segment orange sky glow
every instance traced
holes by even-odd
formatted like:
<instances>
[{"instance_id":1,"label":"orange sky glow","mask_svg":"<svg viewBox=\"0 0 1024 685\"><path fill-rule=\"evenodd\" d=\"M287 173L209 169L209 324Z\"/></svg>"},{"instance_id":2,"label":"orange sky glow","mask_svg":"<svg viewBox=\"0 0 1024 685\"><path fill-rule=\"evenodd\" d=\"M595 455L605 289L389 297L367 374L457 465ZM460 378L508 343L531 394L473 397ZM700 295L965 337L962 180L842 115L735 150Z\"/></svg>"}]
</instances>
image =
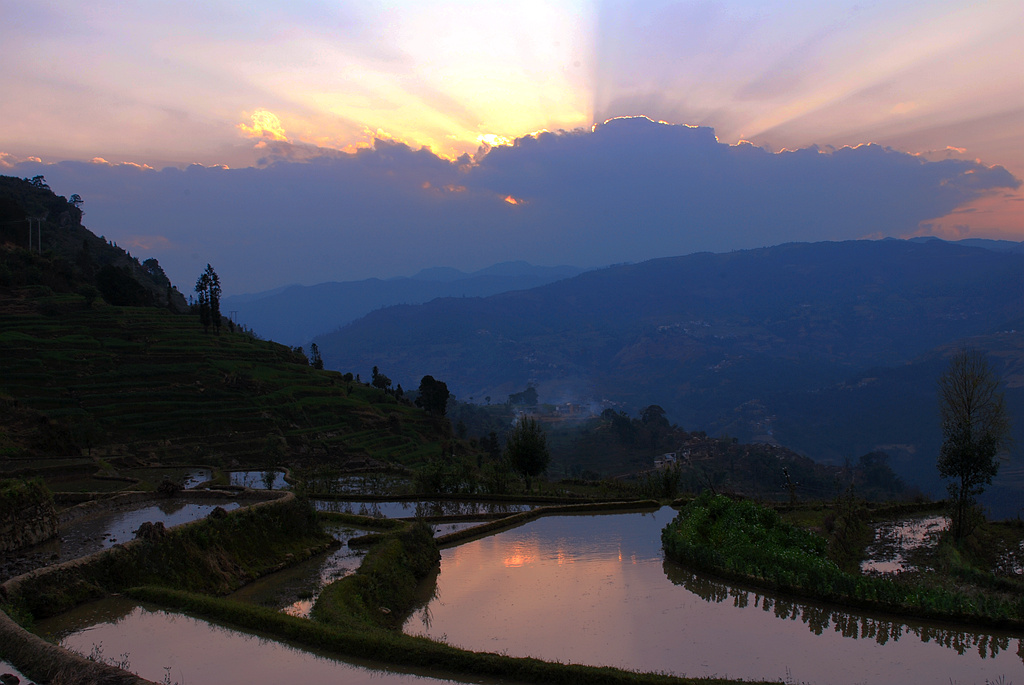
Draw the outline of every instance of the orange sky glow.
<instances>
[{"instance_id":1,"label":"orange sky glow","mask_svg":"<svg viewBox=\"0 0 1024 685\"><path fill-rule=\"evenodd\" d=\"M176 6L95 2L16 3L0 0L4 22L0 25L1 89L0 168L34 157L49 162L98 159L152 166L223 165L233 168L257 165L272 142L300 146L303 159L322 149L352 153L381 139L427 148L448 159L507 144L532 131L587 129L612 117L640 115L672 123L713 127L722 143L745 141L773 150L877 144L928 157L974 158L1024 179L1024 15L1017 0L856 3L774 3L734 0L714 4L657 0L524 0L513 7L498 1L417 3L394 0L341 7L305 0L284 6L250 7L215 1L183 12ZM997 193L917 227L918 232L1024 238L1024 192Z\"/></svg>"}]
</instances>

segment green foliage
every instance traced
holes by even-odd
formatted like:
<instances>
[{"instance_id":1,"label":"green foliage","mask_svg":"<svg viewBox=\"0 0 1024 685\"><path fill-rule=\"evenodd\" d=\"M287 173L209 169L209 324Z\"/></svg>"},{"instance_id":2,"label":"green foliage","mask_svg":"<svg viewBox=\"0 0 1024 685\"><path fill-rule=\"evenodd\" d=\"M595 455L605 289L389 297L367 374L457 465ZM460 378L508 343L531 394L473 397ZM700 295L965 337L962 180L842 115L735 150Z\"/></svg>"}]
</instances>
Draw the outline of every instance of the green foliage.
<instances>
[{"instance_id":1,"label":"green foliage","mask_svg":"<svg viewBox=\"0 0 1024 685\"><path fill-rule=\"evenodd\" d=\"M39 477L27 480L15 479L0 479L0 519L15 515L26 509L41 504L53 504L53 495Z\"/></svg>"},{"instance_id":2,"label":"green foliage","mask_svg":"<svg viewBox=\"0 0 1024 685\"><path fill-rule=\"evenodd\" d=\"M438 567L440 557L431 527L421 521L387 535L369 551L356 573L336 581L324 588L312 610L312 618L330 624L353 627L354 622L364 622L378 627L397 628L401 626L415 602L419 581Z\"/></svg>"}]
</instances>

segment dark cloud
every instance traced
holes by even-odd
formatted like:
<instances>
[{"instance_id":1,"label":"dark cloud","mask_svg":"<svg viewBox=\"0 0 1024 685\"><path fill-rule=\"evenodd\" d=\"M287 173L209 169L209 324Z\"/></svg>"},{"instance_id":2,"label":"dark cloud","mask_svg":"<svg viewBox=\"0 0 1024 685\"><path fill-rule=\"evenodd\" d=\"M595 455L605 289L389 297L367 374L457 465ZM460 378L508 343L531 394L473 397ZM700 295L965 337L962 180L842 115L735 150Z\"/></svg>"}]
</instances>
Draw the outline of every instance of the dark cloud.
<instances>
[{"instance_id":1,"label":"dark cloud","mask_svg":"<svg viewBox=\"0 0 1024 685\"><path fill-rule=\"evenodd\" d=\"M874 145L826 151L813 148L775 153L750 145L720 145L711 129L664 125L638 118L612 121L595 129L541 134L481 153L476 161L443 159L426 150L386 141L351 154L267 141L264 167L235 169L198 166L152 170L133 166L66 162L54 165L23 163L4 173L30 177L41 172L58 193L83 195L86 225L143 257L156 256L179 286L188 287L208 261L218 269L228 293L264 290L281 285L412 274L421 268L444 265L470 270L518 258L540 264L591 266L706 250L718 251L804 240L832 240L913 233L921 222L940 216L994 188L1017 188L1021 183L1003 169L952 159L935 162Z\"/></svg>"}]
</instances>

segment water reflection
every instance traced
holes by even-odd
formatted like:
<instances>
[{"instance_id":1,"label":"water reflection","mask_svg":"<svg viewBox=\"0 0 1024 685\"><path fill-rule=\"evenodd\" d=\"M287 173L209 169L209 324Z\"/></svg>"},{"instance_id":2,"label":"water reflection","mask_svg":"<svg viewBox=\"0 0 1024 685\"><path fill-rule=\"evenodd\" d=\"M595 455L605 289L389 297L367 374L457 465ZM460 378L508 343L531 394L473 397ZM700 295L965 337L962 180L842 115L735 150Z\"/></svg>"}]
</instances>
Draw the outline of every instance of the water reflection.
<instances>
[{"instance_id":1,"label":"water reflection","mask_svg":"<svg viewBox=\"0 0 1024 685\"><path fill-rule=\"evenodd\" d=\"M145 522L162 522L166 528L204 518L218 506L228 510L237 509L241 504L229 498L199 499L193 501L184 496L104 511L75 520L61 527L59 537L36 546L23 549L0 558L0 582L6 579L37 568L82 557L134 539L136 530Z\"/></svg>"},{"instance_id":2,"label":"water reflection","mask_svg":"<svg viewBox=\"0 0 1024 685\"><path fill-rule=\"evenodd\" d=\"M667 560L663 565L664 571L671 582L685 588L708 603L730 602L736 608L759 608L781 620L801 621L813 635L820 636L830 629L845 638L871 640L880 645L911 635L926 643L934 642L961 655L975 650L981 658L993 658L1001 652L1014 648L1024 662L1024 641L1008 634L995 634L981 633L941 624L918 624L855 613L822 605L809 604L752 590L747 590L695 573Z\"/></svg>"},{"instance_id":3,"label":"water reflection","mask_svg":"<svg viewBox=\"0 0 1024 685\"><path fill-rule=\"evenodd\" d=\"M240 486L254 489L277 490L289 489L289 485L285 479L285 472L272 470L264 471L233 471L229 473L229 484L235 486Z\"/></svg>"},{"instance_id":4,"label":"water reflection","mask_svg":"<svg viewBox=\"0 0 1024 685\"><path fill-rule=\"evenodd\" d=\"M40 622L35 629L38 634L54 638L64 647L88 655L98 646L105 657L128 660L130 670L152 681L219 685L223 683L272 684L283 683L367 685L450 682L385 667L380 664L356 660L340 661L321 652L301 649L283 642L260 637L181 614L169 612L117 598L111 598L84 606L58 617Z\"/></svg>"},{"instance_id":5,"label":"water reflection","mask_svg":"<svg viewBox=\"0 0 1024 685\"><path fill-rule=\"evenodd\" d=\"M701 578L663 560L659 531L676 513L668 507L656 513L545 517L510 530L444 550L434 598L403 625L406 633L446 639L451 644L475 650L504 652L511 655L679 674L820 683L883 682L996 682L1001 677L1017 682L1022 673L1020 636L996 631L976 632L923 623L911 623L812 605Z\"/></svg>"}]
</instances>

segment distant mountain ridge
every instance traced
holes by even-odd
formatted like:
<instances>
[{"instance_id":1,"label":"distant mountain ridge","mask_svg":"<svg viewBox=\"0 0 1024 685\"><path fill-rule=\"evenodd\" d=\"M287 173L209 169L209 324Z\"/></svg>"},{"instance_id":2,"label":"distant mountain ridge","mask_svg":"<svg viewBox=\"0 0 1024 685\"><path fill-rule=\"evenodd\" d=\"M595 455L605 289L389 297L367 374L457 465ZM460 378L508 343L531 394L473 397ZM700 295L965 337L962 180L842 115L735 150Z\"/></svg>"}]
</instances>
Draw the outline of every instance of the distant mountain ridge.
<instances>
[{"instance_id":1,"label":"distant mountain ridge","mask_svg":"<svg viewBox=\"0 0 1024 685\"><path fill-rule=\"evenodd\" d=\"M470 273L447 267L437 267L422 270L411 277L323 283L311 286L292 285L261 293L225 297L222 302L222 312L234 312L235 319L265 338L293 346L306 344L315 336L332 331L376 309L397 304L419 304L440 297L480 297L508 291L527 289L577 275L584 270L571 266L544 267L517 261L501 263Z\"/></svg>"},{"instance_id":2,"label":"distant mountain ridge","mask_svg":"<svg viewBox=\"0 0 1024 685\"><path fill-rule=\"evenodd\" d=\"M1024 329L1024 253L931 240L891 240L801 243L721 254L701 253L603 269L529 290L476 298L438 299L425 304L384 308L316 340L328 367L367 372L375 365L397 382L415 385L424 372L444 380L460 399L491 397L496 402L533 384L543 402L613 402L631 411L655 402L685 429L728 433L742 440L776 440L816 458L842 462L888 443L909 454L930 450L917 426L902 435L891 425L902 417L918 422L933 409L919 403L934 402L934 379L943 364L937 349L956 345L967 338ZM931 360L889 390L909 393L913 411L901 410L898 397L882 397L890 415L881 417L855 404L860 391L833 393L832 388L852 387L868 378L883 378L928 356ZM886 425L850 428L848 416L873 417Z\"/></svg>"}]
</instances>

